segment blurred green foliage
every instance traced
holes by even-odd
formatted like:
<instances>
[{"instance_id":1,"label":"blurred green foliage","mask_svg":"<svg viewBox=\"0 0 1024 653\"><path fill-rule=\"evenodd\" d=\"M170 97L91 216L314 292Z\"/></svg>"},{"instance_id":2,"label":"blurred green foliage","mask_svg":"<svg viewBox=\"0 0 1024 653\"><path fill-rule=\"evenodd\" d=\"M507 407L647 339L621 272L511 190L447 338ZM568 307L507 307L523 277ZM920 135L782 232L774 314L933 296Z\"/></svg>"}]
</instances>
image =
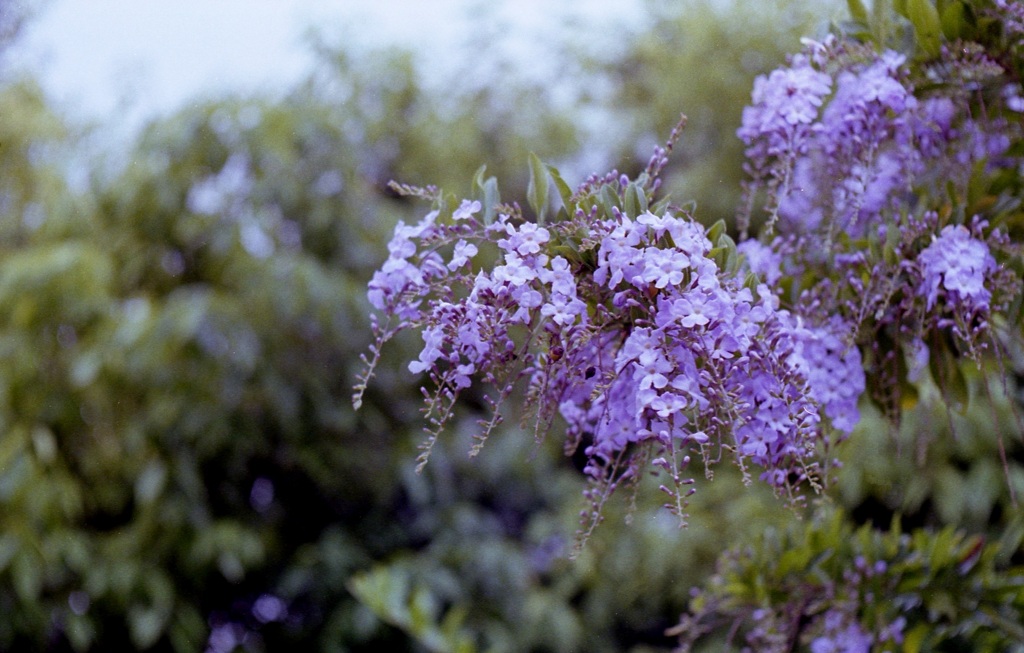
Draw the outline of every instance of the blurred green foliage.
<instances>
[{"instance_id":1,"label":"blurred green foliage","mask_svg":"<svg viewBox=\"0 0 1024 653\"><path fill-rule=\"evenodd\" d=\"M234 642L269 650L300 643L330 651L381 646L402 638L379 623L345 590L351 572L390 552L417 545L404 473L415 445L407 421L417 415L417 396L404 371L385 368L359 416L349 408L353 371L367 343L365 281L395 220L415 209L385 192L383 170L404 174L477 165L476 108L468 101L458 118L470 144L443 141L458 121L439 112L439 99L424 95L407 56L389 55L377 63L393 76L331 60L318 75L356 92L341 100L313 81L282 100L226 99L195 107L149 128L118 165L96 166L84 192L71 192L64 181L76 141L33 85L11 83L0 92L0 348L0 648L7 650L204 650L212 631L227 651ZM573 147L572 134L555 122L539 126L550 152ZM269 619L255 608L268 595L288 605ZM528 125L496 146L525 147Z\"/></svg>"},{"instance_id":2,"label":"blurred green foliage","mask_svg":"<svg viewBox=\"0 0 1024 653\"><path fill-rule=\"evenodd\" d=\"M502 198L526 203L529 151L554 162L579 160L581 149L604 148L537 84L510 78L487 88L428 89L412 55L398 50L361 56L322 45L320 69L284 99L225 98L198 105L152 126L114 163L91 168L85 192L66 187L68 161L79 163L77 135L30 82L7 82L0 95L0 650L69 651L313 650L645 652L672 646L666 633L689 603L691 587L707 581L723 549L798 517L765 491L725 472L700 485L686 532L658 508L655 478L632 509L616 502L579 560L567 561L583 478L554 442L536 445L513 426L492 438L478 459L466 461L469 429L454 428L421 476L413 473L420 397L401 361L413 356L414 341L382 365L359 414L350 409L349 392L368 340L364 286L397 219L413 219L424 208L388 191L390 179L465 193L479 164L502 181ZM832 8L812 3L716 3L696 1L675 5L649 3L652 30L632 35L625 59L610 61L577 54L578 85L611 88L599 101L624 140L661 141L682 111L691 119L667 182L676 200L697 198L703 220L729 219L739 196L742 148L733 136L755 75L773 68ZM872 418L846 446L836 499L858 520L887 526L894 511L926 527L948 525L1010 538L1022 528L997 462L1000 432L1016 432L1009 400L997 393L999 432L984 410L947 419L941 403L922 404L896 436ZM649 152L617 150L607 156L641 168ZM1011 446L1010 478L1022 496L1019 446ZM915 445L924 431L942 434L923 452ZM261 610L268 596L281 600L284 610ZM475 419L472 396L463 419Z\"/></svg>"},{"instance_id":3,"label":"blurred green foliage","mask_svg":"<svg viewBox=\"0 0 1024 653\"><path fill-rule=\"evenodd\" d=\"M1007 551L977 535L967 536L950 526L935 531L919 529L904 534L898 522L882 532L867 524L855 529L842 513L824 511L812 521L781 530L772 528L752 542L732 548L722 559L719 573L713 576L691 603L692 616L685 617L682 625L693 640L706 632L733 634L725 640L711 641L705 650L733 650L756 625L757 633L745 641L765 651L794 650L822 634L823 615L830 611L851 611L864 624L871 624L870 634L884 633L897 623L896 634L873 637L870 650L887 651L1024 650L1024 589L1019 570L1007 575L998 559ZM683 637L689 651L690 637Z\"/></svg>"},{"instance_id":4,"label":"blurred green foliage","mask_svg":"<svg viewBox=\"0 0 1024 653\"><path fill-rule=\"evenodd\" d=\"M741 200L743 145L735 136L744 107L749 103L754 78L779 66L788 54L799 50L801 37L824 35L830 20L841 14L842 2L804 2L789 0L750 3L736 0L688 0L676 3L647 0L645 5L652 17L650 29L633 37L624 56L608 58L596 54L585 58L587 68L614 89L610 98L598 98L625 137L621 150L614 152L611 160L632 175L644 167L649 151L636 149L638 141L646 147L663 140L682 112L689 118L684 135L663 175L666 192L678 201L697 201L697 218L708 226L722 219L731 223Z\"/></svg>"},{"instance_id":5,"label":"blurred green foliage","mask_svg":"<svg viewBox=\"0 0 1024 653\"><path fill-rule=\"evenodd\" d=\"M376 482L374 469L391 463L393 430L383 410L360 421L345 409L347 366L361 342L361 286L339 261L351 261L360 236L336 228L338 207L304 189L333 170L342 147L319 130L316 116L272 107L247 134L237 127L230 105L202 109L149 131L120 175L77 197L61 187L57 125L35 92L20 86L4 90L3 187L3 253L0 262L0 353L0 410L4 431L0 467L3 546L1 647L94 650L168 648L197 651L204 646L210 616L271 587L304 538L317 539L329 521L343 522L366 513L367 505L387 504L393 490ZM233 154L243 158L246 136L260 151L242 174L252 188L216 188L225 211L190 210L189 196L211 180ZM325 518L312 524L287 507L296 499ZM260 176L273 176L269 189Z\"/></svg>"}]
</instances>

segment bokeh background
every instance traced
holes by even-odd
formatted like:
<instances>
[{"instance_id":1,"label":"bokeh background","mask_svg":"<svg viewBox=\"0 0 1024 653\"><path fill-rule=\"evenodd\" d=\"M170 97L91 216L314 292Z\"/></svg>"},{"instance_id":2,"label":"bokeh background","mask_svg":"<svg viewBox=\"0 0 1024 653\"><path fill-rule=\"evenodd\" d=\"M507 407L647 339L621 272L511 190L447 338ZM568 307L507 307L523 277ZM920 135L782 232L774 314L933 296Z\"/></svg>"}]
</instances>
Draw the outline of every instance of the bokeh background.
<instances>
[{"instance_id":1,"label":"bokeh background","mask_svg":"<svg viewBox=\"0 0 1024 653\"><path fill-rule=\"evenodd\" d=\"M656 489L617 501L578 561L567 560L585 483L577 462L562 455L557 433L541 444L509 423L472 462L466 456L477 409L470 396L422 475L413 471L420 436L418 380L404 369L416 351L415 337L398 342L356 414L349 395L370 339L365 288L397 220L415 220L427 207L388 191L390 179L468 193L473 172L484 163L509 199L525 198L529 151L559 166L570 184L611 167L635 174L684 112L690 123L666 173L666 191L696 203L702 221L731 220L741 193L742 149L734 133L755 76L780 65L804 35L821 35L844 8L826 2L713 0L553 3L282 2L283 15L266 2L0 2L0 651L589 651L667 651L692 587L707 580L722 549L799 517L758 486L746 488L727 471L700 486L686 531L660 509ZM953 524L981 532L1003 532L1012 518L991 410L959 417L954 439L942 408L914 412L898 433L870 414L842 454L848 464L828 500L844 506L858 523L886 523L898 511L914 524ZM1019 450L1010 447L1012 481L1024 489ZM915 436L924 431L941 443L922 453ZM994 417L1001 429L1014 429L1008 408Z\"/></svg>"}]
</instances>

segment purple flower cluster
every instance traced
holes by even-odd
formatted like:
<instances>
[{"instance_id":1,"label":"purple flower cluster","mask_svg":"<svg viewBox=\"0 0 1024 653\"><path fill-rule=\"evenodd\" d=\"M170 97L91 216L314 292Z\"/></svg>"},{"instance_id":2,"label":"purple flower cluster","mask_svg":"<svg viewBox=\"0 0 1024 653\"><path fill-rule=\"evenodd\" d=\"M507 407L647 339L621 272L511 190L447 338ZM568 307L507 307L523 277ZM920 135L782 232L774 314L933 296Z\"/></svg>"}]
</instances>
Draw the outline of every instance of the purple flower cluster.
<instances>
[{"instance_id":1,"label":"purple flower cluster","mask_svg":"<svg viewBox=\"0 0 1024 653\"><path fill-rule=\"evenodd\" d=\"M431 253L414 262L417 255L417 242L434 234L438 211L432 211L423 218L417 226L410 226L400 223L395 228L393 237L388 245L389 258L375 274L369 284L368 299L374 308L389 315L394 315L403 320L416 320L420 315L419 307L422 300L422 293L431 279L445 276L445 268L439 256Z\"/></svg>"},{"instance_id":2,"label":"purple flower cluster","mask_svg":"<svg viewBox=\"0 0 1024 653\"><path fill-rule=\"evenodd\" d=\"M859 421L858 402L865 388L861 356L859 350L853 343L851 326L835 315L830 321L815 328L796 325L792 327L796 344L788 362L807 382L812 400L823 408L834 429L848 435Z\"/></svg>"},{"instance_id":3,"label":"purple flower cluster","mask_svg":"<svg viewBox=\"0 0 1024 653\"><path fill-rule=\"evenodd\" d=\"M920 158L911 144L919 121L916 117L918 102L905 82L904 57L888 50L866 62L839 69L834 78L818 68L840 54L830 52L838 46L832 41L811 44L808 53L793 58L791 65L756 80L752 106L745 111L738 135L747 145L748 170L772 189L775 203L773 211L792 227L802 231L818 229L824 222L832 229L858 235L906 186ZM785 107L796 106L796 114Z\"/></svg>"},{"instance_id":4,"label":"purple flower cluster","mask_svg":"<svg viewBox=\"0 0 1024 653\"><path fill-rule=\"evenodd\" d=\"M737 135L746 143L749 200L765 190L767 219L762 241L747 239L744 218L738 247L721 229L707 229L684 213L650 206L671 141L635 181L617 173L591 177L571 195L556 171L551 173L565 205L557 222L529 222L517 206L466 200L452 211L440 207L413 226L399 224L388 246L389 257L368 285L377 339L354 400L358 404L385 342L403 329L418 331L424 345L407 369L429 380L424 388L429 437L420 464L454 412L459 394L481 383L492 415L481 422L477 448L501 420L501 408L523 379L536 437L543 437L557 420L563 421L569 450L584 445L590 474L602 489L591 495L596 509L620 481L638 478L638 464L645 461L672 476L672 509L682 514L689 481L681 476L695 453L708 465L729 457L746 473L755 465L764 481L784 492L824 476L829 445L851 433L859 419L858 403L867 386L860 346L869 352L869 372L882 375L898 352L914 359L908 369L918 379L930 356L925 331L948 329L971 349L1005 295L992 246L1001 236L982 221L960 227L970 174L1015 167L1005 111L969 111L986 87L1010 113L1024 107L1019 84L1006 82L1002 67L978 46L944 50L949 60L911 69L904 55L830 37L807 46L784 67L757 79ZM837 649L833 642L857 640L857 634L828 622L819 650L860 650L853 644ZM448 198L428 190L412 191L444 207ZM923 200L943 201L941 212Z\"/></svg>"},{"instance_id":5,"label":"purple flower cluster","mask_svg":"<svg viewBox=\"0 0 1024 653\"><path fill-rule=\"evenodd\" d=\"M991 284L991 278L998 268L987 243L972 236L971 232L963 225L947 225L916 258L921 277L918 295L925 297L928 311L935 309L940 316L936 327L952 326L955 332L969 342L975 329L987 327L991 305L992 293L985 283Z\"/></svg>"},{"instance_id":6,"label":"purple flower cluster","mask_svg":"<svg viewBox=\"0 0 1024 653\"><path fill-rule=\"evenodd\" d=\"M852 330L838 319L815 325L782 309L768 284L743 285L735 274L723 272L705 228L687 216L647 212L629 217L617 209L603 220L577 212L573 218L551 229L502 214L489 226L476 221L479 204L466 201L447 219L432 211L415 227L399 225L389 246L390 257L370 282L369 301L386 319L397 318L401 326L378 330L380 343L402 327L420 330L424 346L408 370L430 377L432 389L425 388L431 443L449 417L457 395L478 380L498 390L490 399L496 416L484 424L481 441L498 421L499 404L511 394L516 379L527 377L529 403L536 412L536 434L541 437L557 414L564 420L569 443L586 441L590 473L598 482L610 482L630 465L630 444L653 447L655 466L669 471L676 485L674 510L682 512L681 471L696 451L708 462L728 451L742 468L753 463L767 483L785 490L822 475L815 458L830 442L829 433L844 437L858 421L857 400L865 385L858 350L849 344ZM779 278L778 261L770 249L749 243L743 248L750 267L774 283ZM479 248L471 242L496 244L499 259L490 265L473 265ZM585 232L585 243L572 239Z\"/></svg>"},{"instance_id":7,"label":"purple flower cluster","mask_svg":"<svg viewBox=\"0 0 1024 653\"><path fill-rule=\"evenodd\" d=\"M973 165L981 161L997 163L1008 149L1007 122L996 115L972 116L968 108L970 95L1004 74L1002 67L977 48L967 47L946 51L948 62L929 67L925 82L949 90L917 99L904 55L889 50L881 53L831 37L820 43L808 41L805 52L792 58L790 64L756 80L751 105L745 109L738 135L747 146L747 171L752 177L748 191L768 190L769 227L779 219L785 233L825 235L827 245L841 232L855 238L871 236L918 190L931 183L942 193L950 179L963 186ZM1001 104L1013 112L1024 106L1018 83L1003 87Z\"/></svg>"},{"instance_id":8,"label":"purple flower cluster","mask_svg":"<svg viewBox=\"0 0 1024 653\"><path fill-rule=\"evenodd\" d=\"M1018 39L1024 34L1024 6L1016 0L995 0L995 16L1001 20L1005 32L1008 37Z\"/></svg>"},{"instance_id":9,"label":"purple flower cluster","mask_svg":"<svg viewBox=\"0 0 1024 653\"><path fill-rule=\"evenodd\" d=\"M600 295L609 298L600 337L588 337L565 349L565 365L556 371L540 367L534 381L559 397L558 409L567 424L570 438L589 435L593 443L586 452L595 460L592 473L603 469L631 443L653 442L669 451L710 446L708 442L730 448L740 460L749 460L765 470L761 477L778 488L806 477L806 467L822 438L822 413L839 430L847 434L857 420L856 400L864 384L857 348L845 347L827 330L804 326L787 312L778 310L778 300L764 284L753 292L722 273L709 255L712 247L703 227L687 218L646 213L633 220L624 215L591 227L601 237L593 279ZM625 325L620 315L631 316ZM578 370L593 371L580 377ZM843 391L831 386L838 381Z\"/></svg>"},{"instance_id":10,"label":"purple flower cluster","mask_svg":"<svg viewBox=\"0 0 1024 653\"><path fill-rule=\"evenodd\" d=\"M915 347L928 329L946 330L973 355L986 346L993 304L1013 295L1020 282L996 262L992 246L1003 237L981 222L970 227L950 223L951 209L963 211L962 199L978 191L979 175L1009 175L1021 162L1008 147L1020 128L1004 117L1024 106L1019 88L996 59L977 43L943 47L942 59L911 69L904 55L830 37L821 42L806 41L805 50L782 69L759 79L737 135L747 144L748 197L765 190L768 219L760 242L740 242L747 268L772 285L784 275L793 284L786 288L796 303L791 310L822 325L838 315L853 326L856 342L871 352L873 361L892 360L878 343L898 341L903 350L928 353L927 346ZM846 424L841 411L830 415L836 425ZM923 358L917 355L913 369L918 379ZM750 215L740 215L743 232ZM894 388L892 375L882 386ZM781 106L792 102L795 114ZM1001 5L1003 14L1018 11ZM877 366L872 373L890 374Z\"/></svg>"},{"instance_id":11,"label":"purple flower cluster","mask_svg":"<svg viewBox=\"0 0 1024 653\"><path fill-rule=\"evenodd\" d=\"M833 87L830 75L815 69L808 57L799 55L794 57L789 67L777 69L767 76L760 76L755 80L752 95L753 104L744 109L741 126L738 132L739 137L750 146L747 153L751 161L760 161L772 157L783 157L807 152L814 130L811 126L817 121L820 108Z\"/></svg>"},{"instance_id":12,"label":"purple flower cluster","mask_svg":"<svg viewBox=\"0 0 1024 653\"><path fill-rule=\"evenodd\" d=\"M747 268L765 282L769 287L774 288L782 276L782 270L783 258L779 252L757 240L747 240L740 243L737 247L738 251L744 256L744 261Z\"/></svg>"}]
</instances>

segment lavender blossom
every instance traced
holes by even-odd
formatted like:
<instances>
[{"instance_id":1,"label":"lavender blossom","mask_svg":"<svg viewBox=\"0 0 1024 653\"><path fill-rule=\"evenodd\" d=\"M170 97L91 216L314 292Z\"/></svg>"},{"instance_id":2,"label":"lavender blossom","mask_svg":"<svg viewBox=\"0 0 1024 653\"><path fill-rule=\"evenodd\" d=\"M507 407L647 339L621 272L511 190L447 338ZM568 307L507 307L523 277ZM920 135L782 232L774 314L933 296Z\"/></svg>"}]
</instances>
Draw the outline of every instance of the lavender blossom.
<instances>
[{"instance_id":1,"label":"lavender blossom","mask_svg":"<svg viewBox=\"0 0 1024 653\"><path fill-rule=\"evenodd\" d=\"M824 634L812 641L810 648L811 653L867 653L871 650L872 638L862 630L858 622L836 610L830 610L822 618Z\"/></svg>"},{"instance_id":2,"label":"lavender blossom","mask_svg":"<svg viewBox=\"0 0 1024 653\"><path fill-rule=\"evenodd\" d=\"M749 146L748 156L754 159L761 159L805 151L807 141L813 132L811 126L817 118L825 97L830 93L832 81L828 75L814 69L807 57L799 56L794 58L790 67L775 70L768 76L760 76L755 80L752 96L753 104L744 109L741 126L736 134Z\"/></svg>"},{"instance_id":3,"label":"lavender blossom","mask_svg":"<svg viewBox=\"0 0 1024 653\"><path fill-rule=\"evenodd\" d=\"M996 264L987 245L973 237L966 227L959 225L950 225L943 228L942 232L918 257L922 278L918 293L926 298L929 311L942 296L946 309L968 316L976 314L986 315L990 309L991 291L985 286L986 278L996 270Z\"/></svg>"}]
</instances>

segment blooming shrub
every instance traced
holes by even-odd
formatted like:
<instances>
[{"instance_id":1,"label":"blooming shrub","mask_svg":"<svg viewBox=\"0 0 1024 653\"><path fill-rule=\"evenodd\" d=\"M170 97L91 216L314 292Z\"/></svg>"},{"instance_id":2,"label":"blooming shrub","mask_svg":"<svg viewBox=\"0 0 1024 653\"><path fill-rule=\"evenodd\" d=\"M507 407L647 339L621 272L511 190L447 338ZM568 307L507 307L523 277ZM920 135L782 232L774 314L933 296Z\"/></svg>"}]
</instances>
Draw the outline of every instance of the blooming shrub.
<instances>
[{"instance_id":1,"label":"blooming shrub","mask_svg":"<svg viewBox=\"0 0 1024 653\"><path fill-rule=\"evenodd\" d=\"M686 651L704 635L724 624L754 652L793 651L799 643L812 653L862 653L873 651L952 650L1012 650L1024 635L1020 625L1024 612L1024 593L1020 589L1020 575L999 574L999 548L985 544L980 536L966 536L948 527L934 534L921 529L903 533L897 524L885 534L868 526L855 529L836 512L796 528L765 533L754 545L733 547L720 559L717 573L693 596L691 611L673 631L681 635L681 651ZM935 649L940 643L953 644L952 648Z\"/></svg>"},{"instance_id":2,"label":"blooming shrub","mask_svg":"<svg viewBox=\"0 0 1024 653\"><path fill-rule=\"evenodd\" d=\"M962 363L1003 368L1008 342L1020 340L1022 159L1020 9L1011 3L905 1L889 16L880 1L872 18L858 2L849 3L861 31L807 42L787 65L757 79L737 136L745 143L748 180L733 239L722 222L705 228L692 208L657 198L659 175L684 123L634 180L614 172L589 178L573 192L555 169L531 158L530 220L517 204L501 204L496 181L477 174L474 197L464 200L433 189L395 185L396 191L433 201L433 209L416 226L397 225L387 260L370 284L376 339L354 399L357 407L386 342L405 329L420 333L424 346L408 370L425 376L427 435L419 461L422 466L464 394L483 385L490 414L480 422L474 454L501 420L504 407L521 387L534 435L542 439L559 419L569 453L583 447L589 479L579 541L587 540L611 492L636 483L648 468L665 475L666 506L683 521L694 484L689 468L698 457L708 475L725 458L799 505L807 489L822 490L835 466L835 445L854 432L862 401L874 401L895 424L906 398L932 382L952 409L964 410L970 397ZM907 618L873 615L859 584L886 575L887 561L869 567L844 567L851 589L829 584L819 598L729 596L739 585L719 587L721 604L696 604L696 615L731 613L754 650L791 650L798 641L813 651L862 651L901 644ZM910 36L911 47L897 50L889 33L894 24ZM684 619L679 632L694 639L702 633L698 619ZM550 185L561 196L556 216L548 221ZM1018 591L1008 603L1017 618L1022 598ZM931 611L922 620L941 622Z\"/></svg>"},{"instance_id":3,"label":"blooming shrub","mask_svg":"<svg viewBox=\"0 0 1024 653\"><path fill-rule=\"evenodd\" d=\"M814 322L780 307L779 296L739 265L739 254L721 225L708 231L683 209L647 206L661 152L638 183L614 176L591 180L566 199L561 219L546 226L527 221L512 207L504 207L489 224L480 215L482 202L464 199L450 215L434 209L416 226L398 225L389 246L390 258L370 282L369 300L383 316L376 324L375 352L399 330L413 328L422 333L423 349L408 370L429 376L426 413L431 425L421 460L425 464L431 445L449 419L458 396L479 380L491 386L492 417L481 424L480 444L501 419L501 405L512 393L516 380L524 379L537 437L542 437L557 414L564 422L569 449L583 445L589 462L585 470L596 483L587 493L593 506L583 518L587 529L600 519L600 508L613 488L636 480L645 464L664 470L672 482L663 486L671 509L682 518L691 482L684 474L695 452L709 468L725 454L742 467L757 466L760 478L797 499L796 485L820 482L828 465L817 458L857 423L857 400L864 387L863 370L850 326L840 318Z\"/></svg>"}]
</instances>

